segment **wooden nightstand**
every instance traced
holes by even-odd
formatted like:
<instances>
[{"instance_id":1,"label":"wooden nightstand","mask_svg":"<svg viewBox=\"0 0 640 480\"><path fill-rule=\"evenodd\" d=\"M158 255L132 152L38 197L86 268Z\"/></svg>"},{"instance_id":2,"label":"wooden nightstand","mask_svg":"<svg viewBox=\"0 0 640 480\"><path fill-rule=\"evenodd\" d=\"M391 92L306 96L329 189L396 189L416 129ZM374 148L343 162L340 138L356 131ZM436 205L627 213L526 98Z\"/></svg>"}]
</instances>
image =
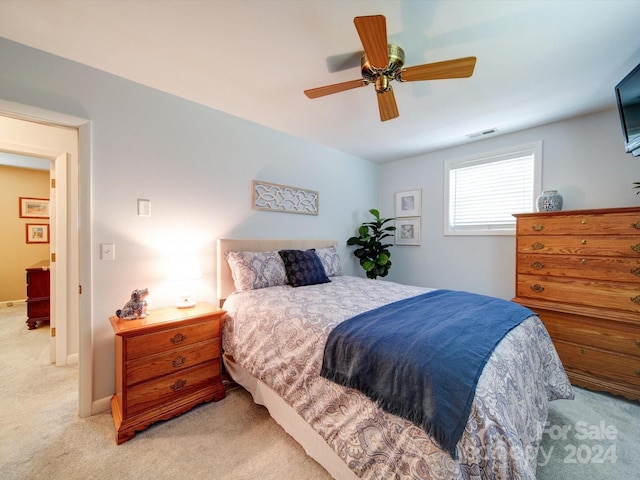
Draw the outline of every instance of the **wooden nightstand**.
<instances>
[{"instance_id":1,"label":"wooden nightstand","mask_svg":"<svg viewBox=\"0 0 640 480\"><path fill-rule=\"evenodd\" d=\"M201 403L225 398L225 391L221 376L221 349L220 334L222 318L226 312L207 303L199 303L195 307L183 309L172 307L150 311L145 319L127 320L111 317L110 321L115 333L116 391L111 401L111 408L117 435L117 443L121 444L133 438L136 432L144 429L154 422L168 419L181 414Z\"/></svg>"}]
</instances>

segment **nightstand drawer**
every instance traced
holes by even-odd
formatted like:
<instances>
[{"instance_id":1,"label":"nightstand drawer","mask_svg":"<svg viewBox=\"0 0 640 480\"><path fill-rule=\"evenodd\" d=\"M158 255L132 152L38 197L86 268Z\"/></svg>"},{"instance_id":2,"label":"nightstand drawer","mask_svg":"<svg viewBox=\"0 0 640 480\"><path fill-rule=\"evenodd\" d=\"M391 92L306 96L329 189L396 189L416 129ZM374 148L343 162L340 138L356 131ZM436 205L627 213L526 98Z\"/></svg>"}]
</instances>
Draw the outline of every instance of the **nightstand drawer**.
<instances>
[{"instance_id":1,"label":"nightstand drawer","mask_svg":"<svg viewBox=\"0 0 640 480\"><path fill-rule=\"evenodd\" d=\"M127 362L126 367L126 372L127 386L131 386L141 382L146 381L164 375L185 370L194 366L219 358L220 346L219 338L215 338L214 340L210 340L180 349L176 349L168 352Z\"/></svg>"},{"instance_id":2,"label":"nightstand drawer","mask_svg":"<svg viewBox=\"0 0 640 480\"><path fill-rule=\"evenodd\" d=\"M148 410L159 405L165 405L177 400L181 397L202 390L208 386L214 386L216 378L220 376L220 358L190 369L137 385L128 389L126 393L126 408L125 415L135 415Z\"/></svg>"},{"instance_id":3,"label":"nightstand drawer","mask_svg":"<svg viewBox=\"0 0 640 480\"><path fill-rule=\"evenodd\" d=\"M192 345L207 340L212 340L218 336L219 328L219 319L215 319L193 325L188 325L159 332L145 335L133 336L126 340L126 355L128 360L132 360L147 356L161 353Z\"/></svg>"}]
</instances>

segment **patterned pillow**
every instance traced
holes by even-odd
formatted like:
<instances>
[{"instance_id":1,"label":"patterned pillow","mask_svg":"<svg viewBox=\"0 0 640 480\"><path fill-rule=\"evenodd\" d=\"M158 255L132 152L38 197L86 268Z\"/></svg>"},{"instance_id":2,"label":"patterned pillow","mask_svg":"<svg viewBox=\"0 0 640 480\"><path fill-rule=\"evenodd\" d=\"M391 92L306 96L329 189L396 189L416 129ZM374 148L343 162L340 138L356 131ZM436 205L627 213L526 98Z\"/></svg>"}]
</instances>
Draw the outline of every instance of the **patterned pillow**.
<instances>
[{"instance_id":1,"label":"patterned pillow","mask_svg":"<svg viewBox=\"0 0 640 480\"><path fill-rule=\"evenodd\" d=\"M290 285L294 287L326 283L330 282L320 259L314 250L281 250L279 253L284 263L287 278Z\"/></svg>"},{"instance_id":2,"label":"patterned pillow","mask_svg":"<svg viewBox=\"0 0 640 480\"><path fill-rule=\"evenodd\" d=\"M287 282L287 277L282 259L276 250L268 252L226 252L224 255L231 269L235 287L237 291L242 291L263 288L272 286L285 285Z\"/></svg>"},{"instance_id":3,"label":"patterned pillow","mask_svg":"<svg viewBox=\"0 0 640 480\"><path fill-rule=\"evenodd\" d=\"M324 248L319 248L315 249L316 253L320 259L322 263L326 273L328 277L335 276L343 276L343 271L340 258L337 251L337 247L335 245L330 247Z\"/></svg>"}]
</instances>

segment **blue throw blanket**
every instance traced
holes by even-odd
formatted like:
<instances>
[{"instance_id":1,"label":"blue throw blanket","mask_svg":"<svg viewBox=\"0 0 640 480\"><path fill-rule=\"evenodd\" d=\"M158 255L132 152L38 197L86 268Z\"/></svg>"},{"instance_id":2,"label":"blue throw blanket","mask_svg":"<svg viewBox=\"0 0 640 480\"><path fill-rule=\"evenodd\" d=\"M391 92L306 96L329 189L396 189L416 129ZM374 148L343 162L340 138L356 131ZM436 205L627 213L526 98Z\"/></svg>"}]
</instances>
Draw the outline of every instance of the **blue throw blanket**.
<instances>
[{"instance_id":1,"label":"blue throw blanket","mask_svg":"<svg viewBox=\"0 0 640 480\"><path fill-rule=\"evenodd\" d=\"M477 382L486 362L501 339L512 329L533 314L529 309L508 301L476 294L446 290L437 290L425 294L395 302L361 314L341 323L330 333L325 349L321 375L339 384L360 390L379 404L384 410L404 418L423 428L446 451L456 458L456 446L463 433L471 408Z\"/></svg>"}]
</instances>

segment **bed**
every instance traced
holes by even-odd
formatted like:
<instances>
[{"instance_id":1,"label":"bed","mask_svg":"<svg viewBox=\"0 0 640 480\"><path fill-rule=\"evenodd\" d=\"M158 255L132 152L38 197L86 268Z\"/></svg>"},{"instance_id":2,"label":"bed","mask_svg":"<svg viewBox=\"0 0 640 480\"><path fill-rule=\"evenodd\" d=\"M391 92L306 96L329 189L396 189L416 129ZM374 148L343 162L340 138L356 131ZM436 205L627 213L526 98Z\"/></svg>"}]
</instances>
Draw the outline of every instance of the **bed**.
<instances>
[{"instance_id":1,"label":"bed","mask_svg":"<svg viewBox=\"0 0 640 480\"><path fill-rule=\"evenodd\" d=\"M365 311L438 290L343 275L334 240L319 239L291 240L218 239L218 296L227 312L222 334L225 367L232 379L250 392L256 403L266 406L273 418L335 479L419 478L424 479L535 479L538 451L551 400L573 398L573 391L547 332L538 318L532 315L508 332L492 352L478 379L466 424L453 454L445 450L421 428L405 418L389 413L359 390L342 386L320 375L327 339L336 326ZM260 258L261 267L277 259L278 250L310 250L318 253L330 281L296 288L268 273L257 280L243 280L238 265L247 267L247 259Z\"/></svg>"}]
</instances>

